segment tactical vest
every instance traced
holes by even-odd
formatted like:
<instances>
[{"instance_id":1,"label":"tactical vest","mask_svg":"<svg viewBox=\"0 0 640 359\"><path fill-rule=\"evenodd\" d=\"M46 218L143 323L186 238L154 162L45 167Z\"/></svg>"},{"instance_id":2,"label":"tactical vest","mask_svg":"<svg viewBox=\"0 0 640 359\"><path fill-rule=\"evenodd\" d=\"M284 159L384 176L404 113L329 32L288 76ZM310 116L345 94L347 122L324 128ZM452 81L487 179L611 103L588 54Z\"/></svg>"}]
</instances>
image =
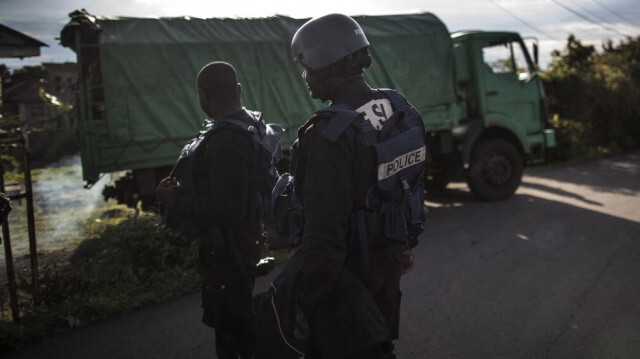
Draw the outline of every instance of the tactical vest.
<instances>
[{"instance_id":1,"label":"tactical vest","mask_svg":"<svg viewBox=\"0 0 640 359\"><path fill-rule=\"evenodd\" d=\"M198 195L195 188L193 178L199 173L203 173L207 170L201 163L205 143L218 131L224 128L241 131L249 134L252 139L252 149L254 154L255 162L252 166L252 191L254 195L251 201L251 212L260 216L271 212L271 193L277 179L278 175L275 165L281 157L281 149L280 140L284 130L279 124L265 124L260 112L243 110L248 115L246 119L232 118L227 118L213 122L209 120L206 125L207 129L201 133L184 146L172 170L170 175L178 180L178 197L190 199ZM163 209L162 214L164 221L169 227L178 231L188 240L194 239L199 234L199 226L190 218L174 211L169 207Z\"/></svg>"},{"instance_id":2,"label":"tactical vest","mask_svg":"<svg viewBox=\"0 0 640 359\"><path fill-rule=\"evenodd\" d=\"M370 122L356 120L362 115L346 105L338 104L316 111L316 116L332 116L319 134L334 143L344 132L356 149L355 174L356 202L350 220L350 229L352 238L358 239L361 246L360 251L364 252L364 247L390 241L405 243L412 248L416 243L417 236L424 231L423 207L425 162L427 156L424 133L424 127L419 113L394 90L382 89L380 90L391 102L395 112L382 125L381 129L376 129ZM291 188L295 181L295 175L283 174L274 190L274 202L278 205L279 194L285 193L289 208L288 228L283 228L280 235L288 235L292 248L301 242L303 231L304 211ZM292 153L292 165L295 160L295 153Z\"/></svg>"}]
</instances>

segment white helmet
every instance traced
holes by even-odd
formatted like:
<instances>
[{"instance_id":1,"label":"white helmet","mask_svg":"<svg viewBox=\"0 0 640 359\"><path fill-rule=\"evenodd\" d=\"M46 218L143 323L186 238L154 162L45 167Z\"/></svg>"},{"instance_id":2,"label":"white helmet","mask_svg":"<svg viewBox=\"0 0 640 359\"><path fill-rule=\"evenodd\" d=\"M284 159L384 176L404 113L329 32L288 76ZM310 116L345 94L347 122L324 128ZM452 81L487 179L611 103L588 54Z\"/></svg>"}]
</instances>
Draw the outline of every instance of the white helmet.
<instances>
[{"instance_id":1,"label":"white helmet","mask_svg":"<svg viewBox=\"0 0 640 359\"><path fill-rule=\"evenodd\" d=\"M301 62L306 66L314 70L320 70L332 64L354 52L370 45L360 25L351 17L341 14L331 14L325 16L314 18L302 25L296 32L292 40L291 47L292 54L294 62Z\"/></svg>"}]
</instances>

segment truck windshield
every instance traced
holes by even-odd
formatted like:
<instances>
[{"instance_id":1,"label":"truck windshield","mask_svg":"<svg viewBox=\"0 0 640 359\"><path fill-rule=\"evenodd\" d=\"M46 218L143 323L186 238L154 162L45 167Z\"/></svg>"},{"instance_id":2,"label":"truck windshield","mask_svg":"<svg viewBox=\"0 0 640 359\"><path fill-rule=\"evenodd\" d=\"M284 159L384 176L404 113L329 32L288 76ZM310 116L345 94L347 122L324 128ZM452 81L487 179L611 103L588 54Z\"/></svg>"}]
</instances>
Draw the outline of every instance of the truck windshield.
<instances>
[{"instance_id":1,"label":"truck windshield","mask_svg":"<svg viewBox=\"0 0 640 359\"><path fill-rule=\"evenodd\" d=\"M512 73L521 78L524 74L526 76L531 72L529 64L525 55L524 50L519 42L511 42L489 43L484 45L482 50L485 66L488 72L500 74L501 73Z\"/></svg>"}]
</instances>

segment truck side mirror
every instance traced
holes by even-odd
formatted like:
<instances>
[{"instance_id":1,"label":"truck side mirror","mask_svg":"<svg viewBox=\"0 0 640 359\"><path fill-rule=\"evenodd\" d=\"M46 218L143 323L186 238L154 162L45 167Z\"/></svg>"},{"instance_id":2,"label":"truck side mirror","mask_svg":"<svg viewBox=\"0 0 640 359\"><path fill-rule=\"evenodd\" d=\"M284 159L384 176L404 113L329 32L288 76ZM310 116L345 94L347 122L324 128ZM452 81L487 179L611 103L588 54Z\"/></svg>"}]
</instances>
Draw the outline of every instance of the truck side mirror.
<instances>
[{"instance_id":1,"label":"truck side mirror","mask_svg":"<svg viewBox=\"0 0 640 359\"><path fill-rule=\"evenodd\" d=\"M533 53L534 61L536 66L539 66L538 46L538 44L537 43L533 43Z\"/></svg>"}]
</instances>

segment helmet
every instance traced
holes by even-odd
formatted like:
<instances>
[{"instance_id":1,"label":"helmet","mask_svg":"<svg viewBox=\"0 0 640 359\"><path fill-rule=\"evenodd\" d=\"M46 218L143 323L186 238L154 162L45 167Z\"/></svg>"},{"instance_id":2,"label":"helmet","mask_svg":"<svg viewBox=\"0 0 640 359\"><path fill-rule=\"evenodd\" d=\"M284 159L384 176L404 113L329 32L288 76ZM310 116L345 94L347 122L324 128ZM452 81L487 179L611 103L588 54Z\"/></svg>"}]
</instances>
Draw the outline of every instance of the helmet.
<instances>
[{"instance_id":1,"label":"helmet","mask_svg":"<svg viewBox=\"0 0 640 359\"><path fill-rule=\"evenodd\" d=\"M320 70L334 63L352 53L370 45L361 27L355 20L348 16L340 14L332 14L324 16L311 19L300 27L293 36L291 47L292 54L294 62L300 62L314 70Z\"/></svg>"}]
</instances>

